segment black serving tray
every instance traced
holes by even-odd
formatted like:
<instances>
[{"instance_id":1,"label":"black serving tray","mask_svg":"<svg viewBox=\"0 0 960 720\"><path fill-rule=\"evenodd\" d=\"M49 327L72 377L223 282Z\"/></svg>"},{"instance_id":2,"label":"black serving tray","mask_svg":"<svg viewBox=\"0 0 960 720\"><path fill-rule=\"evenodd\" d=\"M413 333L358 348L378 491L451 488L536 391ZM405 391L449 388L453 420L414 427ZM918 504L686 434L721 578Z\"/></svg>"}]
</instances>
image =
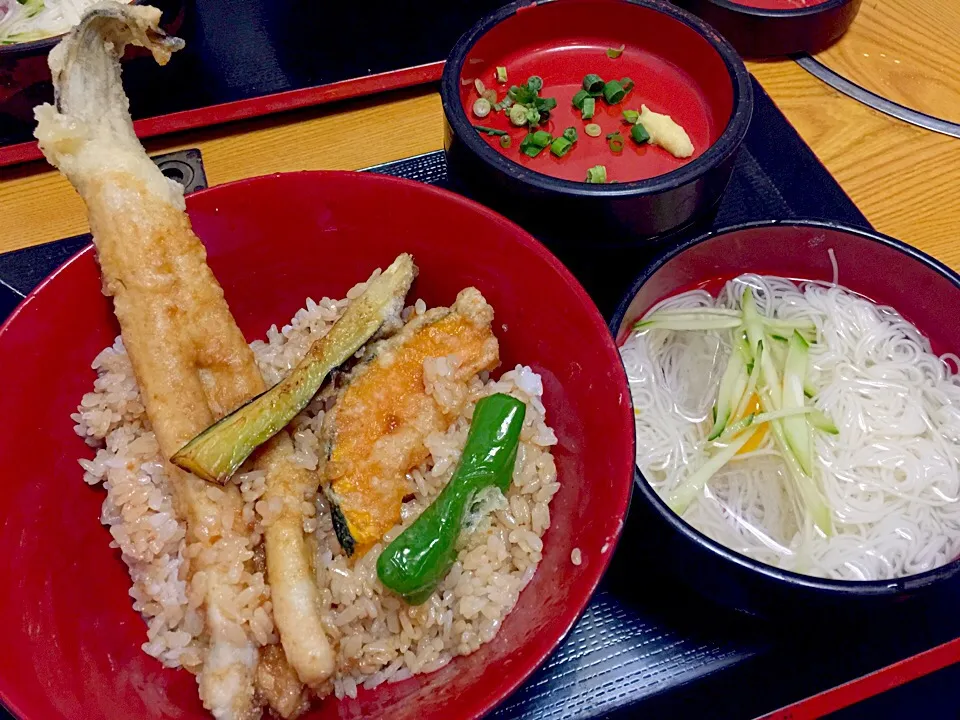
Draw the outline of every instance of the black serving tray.
<instances>
[{"instance_id":1,"label":"black serving tray","mask_svg":"<svg viewBox=\"0 0 960 720\"><path fill-rule=\"evenodd\" d=\"M497 720L578 720L586 718L750 718L770 712L960 637L960 589L940 607L908 607L889 616L867 617L838 626L827 617L779 625L724 609L688 590L638 546L635 514L630 516L609 571L583 616L542 667L491 716ZM755 116L728 189L716 215L684 233L760 219L821 218L869 228L868 223L757 84ZM958 665L920 680L920 696L910 686L839 714L840 719L902 717L906 707L912 718L957 718L960 698L952 689L960 677ZM0 317L47 274L90 240L86 235L0 255ZM566 258L607 316L631 280L663 245L627 256L592 258L567 254ZM449 186L443 153L437 152L368 169L435 185ZM893 684L921 674L904 669ZM792 711L781 718L811 716Z\"/></svg>"}]
</instances>

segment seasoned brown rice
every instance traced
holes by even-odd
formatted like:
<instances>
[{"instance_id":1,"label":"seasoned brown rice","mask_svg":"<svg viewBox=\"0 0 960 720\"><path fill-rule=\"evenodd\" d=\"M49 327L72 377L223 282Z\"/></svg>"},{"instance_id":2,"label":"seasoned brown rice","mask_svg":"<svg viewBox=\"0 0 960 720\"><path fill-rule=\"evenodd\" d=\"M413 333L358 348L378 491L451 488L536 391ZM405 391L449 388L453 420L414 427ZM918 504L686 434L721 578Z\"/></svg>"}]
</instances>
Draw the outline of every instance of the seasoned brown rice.
<instances>
[{"instance_id":1,"label":"seasoned brown rice","mask_svg":"<svg viewBox=\"0 0 960 720\"><path fill-rule=\"evenodd\" d=\"M559 488L551 449L557 438L545 422L541 378L528 367L518 366L497 379L475 378L464 388L453 387L449 378L455 358L432 358L425 362L425 389L443 406L464 390L470 400L448 430L427 437L430 458L409 475L417 491L403 509L403 524L392 529L383 540L389 542L427 506L449 480L463 447L476 400L496 392L507 392L524 401L528 408L512 484L506 496L491 499L492 512L471 532L462 536L459 559L438 590L422 606L410 607L379 584L375 567L381 544L358 560L349 560L339 548L322 492L298 500L315 553L315 568L325 626L338 657L333 689L338 697L355 696L358 689L437 670L458 655L470 653L493 638L537 568L543 549L542 537L550 524L549 502ZM265 484L263 472L241 472L232 479L244 499L242 530L231 543L205 548L187 545L184 523L177 517L165 470L123 344L119 338L94 359L94 391L85 395L74 417L77 432L96 450L95 458L80 460L87 484L102 484L107 493L101 516L131 573L133 607L143 615L148 627L143 650L170 667L200 668L206 645L202 612L203 572L190 574L190 560L200 552L217 552L215 559L242 589L234 602L237 624L262 646L278 642L272 619L269 587L258 563L263 529L280 511L280 499L262 500ZM323 336L365 284L360 284L342 300L309 300L286 327L271 327L265 340L251 344L266 383L275 384L296 364L313 341ZM318 398L292 422L296 461L305 468L317 469L320 450L319 433L327 400ZM223 500L226 491L211 485L207 492L214 501ZM405 313L424 313L426 305L419 299ZM226 510L221 522L233 523Z\"/></svg>"}]
</instances>

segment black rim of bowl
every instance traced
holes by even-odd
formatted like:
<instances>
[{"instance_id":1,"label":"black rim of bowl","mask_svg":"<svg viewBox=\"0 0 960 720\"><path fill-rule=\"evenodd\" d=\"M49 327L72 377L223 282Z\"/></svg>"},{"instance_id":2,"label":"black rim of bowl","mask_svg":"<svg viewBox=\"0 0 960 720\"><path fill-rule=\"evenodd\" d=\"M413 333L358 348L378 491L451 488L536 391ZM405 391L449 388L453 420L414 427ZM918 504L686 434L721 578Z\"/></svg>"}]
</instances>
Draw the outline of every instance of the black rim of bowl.
<instances>
[{"instance_id":1,"label":"black rim of bowl","mask_svg":"<svg viewBox=\"0 0 960 720\"><path fill-rule=\"evenodd\" d=\"M816 15L840 8L853 2L853 0L829 0L813 6L801 8L783 9L758 8L741 4L732 0L705 0L707 2L733 12L763 18L774 18L779 19L798 18Z\"/></svg>"},{"instance_id":2,"label":"black rim of bowl","mask_svg":"<svg viewBox=\"0 0 960 720\"><path fill-rule=\"evenodd\" d=\"M460 76L468 54L479 39L501 22L514 15L519 9L558 1L546 0L534 3L523 0L506 6L482 19L459 39L445 65L441 81L441 97L445 115L456 135L482 160L492 168L540 189L588 197L613 197L657 194L692 182L733 155L741 145L749 126L753 109L753 91L749 75L739 55L715 30L695 16L675 6L650 0L621 0L630 4L650 9L667 15L691 28L706 40L720 56L726 66L732 85L733 100L731 117L719 138L700 156L680 168L648 179L612 184L591 184L556 178L525 167L509 159L487 144L473 127L460 100Z\"/></svg>"},{"instance_id":3,"label":"black rim of bowl","mask_svg":"<svg viewBox=\"0 0 960 720\"><path fill-rule=\"evenodd\" d=\"M36 40L8 45L0 45L0 57L8 56L27 55L39 54L42 51L52 49L63 38L66 33L62 33L57 35Z\"/></svg>"},{"instance_id":4,"label":"black rim of bowl","mask_svg":"<svg viewBox=\"0 0 960 720\"><path fill-rule=\"evenodd\" d=\"M960 556L936 568L897 579L864 581L823 579L777 568L749 558L734 551L704 535L673 512L647 482L641 471L635 467L635 480L638 490L675 531L691 542L719 557L742 568L758 573L769 579L837 596L892 596L904 592L919 590L949 578L960 571ZM960 290L960 275L929 255L903 242L878 232L831 221L817 220L777 220L773 221L754 221L722 227L678 244L658 257L641 272L617 308L608 326L616 338L634 297L645 283L669 261L696 245L719 236L750 229L781 227L803 227L834 230L868 239L894 249L945 278Z\"/></svg>"}]
</instances>

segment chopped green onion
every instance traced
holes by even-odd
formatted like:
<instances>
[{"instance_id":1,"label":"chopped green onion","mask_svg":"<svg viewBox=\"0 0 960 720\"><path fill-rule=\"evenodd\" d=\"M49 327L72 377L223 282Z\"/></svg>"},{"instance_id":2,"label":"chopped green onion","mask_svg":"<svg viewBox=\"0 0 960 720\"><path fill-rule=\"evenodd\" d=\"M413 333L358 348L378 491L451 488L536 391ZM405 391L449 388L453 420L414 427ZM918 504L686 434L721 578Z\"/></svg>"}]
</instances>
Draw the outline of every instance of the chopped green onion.
<instances>
[{"instance_id":1,"label":"chopped green onion","mask_svg":"<svg viewBox=\"0 0 960 720\"><path fill-rule=\"evenodd\" d=\"M496 76L497 80L501 83L507 83L507 71L506 67L502 66L496 66Z\"/></svg>"},{"instance_id":2,"label":"chopped green onion","mask_svg":"<svg viewBox=\"0 0 960 720\"><path fill-rule=\"evenodd\" d=\"M512 124L519 127L527 124L527 108L519 103L511 107L509 111L509 118Z\"/></svg>"},{"instance_id":3,"label":"chopped green onion","mask_svg":"<svg viewBox=\"0 0 960 720\"><path fill-rule=\"evenodd\" d=\"M639 120L640 113L635 110L623 110L623 117L626 122L630 124L636 124Z\"/></svg>"},{"instance_id":4,"label":"chopped green onion","mask_svg":"<svg viewBox=\"0 0 960 720\"><path fill-rule=\"evenodd\" d=\"M575 127L569 127L564 130L563 135L569 142L574 143L578 141L578 135Z\"/></svg>"},{"instance_id":5,"label":"chopped green onion","mask_svg":"<svg viewBox=\"0 0 960 720\"><path fill-rule=\"evenodd\" d=\"M534 107L541 112L547 112L557 107L557 102L555 98L541 98L537 97L534 102Z\"/></svg>"},{"instance_id":6,"label":"chopped green onion","mask_svg":"<svg viewBox=\"0 0 960 720\"><path fill-rule=\"evenodd\" d=\"M524 109L527 123L531 125L535 125L539 123L541 119L541 114L536 108L532 107L528 107Z\"/></svg>"},{"instance_id":7,"label":"chopped green onion","mask_svg":"<svg viewBox=\"0 0 960 720\"><path fill-rule=\"evenodd\" d=\"M549 132L540 130L533 133L531 141L538 146L542 148L549 146L553 139Z\"/></svg>"},{"instance_id":8,"label":"chopped green onion","mask_svg":"<svg viewBox=\"0 0 960 720\"><path fill-rule=\"evenodd\" d=\"M511 139L509 135L504 132L500 137L499 143L502 148L509 148L511 145Z\"/></svg>"},{"instance_id":9,"label":"chopped green onion","mask_svg":"<svg viewBox=\"0 0 960 720\"><path fill-rule=\"evenodd\" d=\"M573 147L573 143L564 137L559 137L554 139L550 146L550 152L557 157L562 157Z\"/></svg>"},{"instance_id":10,"label":"chopped green onion","mask_svg":"<svg viewBox=\"0 0 960 720\"><path fill-rule=\"evenodd\" d=\"M584 99L582 109L582 120L588 120L593 118L595 111L595 98L589 97Z\"/></svg>"},{"instance_id":11,"label":"chopped green onion","mask_svg":"<svg viewBox=\"0 0 960 720\"><path fill-rule=\"evenodd\" d=\"M462 86L466 86L470 85L474 83L474 79L465 78L461 78L460 82Z\"/></svg>"},{"instance_id":12,"label":"chopped green onion","mask_svg":"<svg viewBox=\"0 0 960 720\"><path fill-rule=\"evenodd\" d=\"M483 134L490 136L507 136L508 133L504 131L484 126L476 125L475 124L474 129Z\"/></svg>"},{"instance_id":13,"label":"chopped green onion","mask_svg":"<svg viewBox=\"0 0 960 720\"><path fill-rule=\"evenodd\" d=\"M618 48L607 48L606 53L607 57L611 59L616 59L620 57L623 53L625 49L625 45L623 44Z\"/></svg>"},{"instance_id":14,"label":"chopped green onion","mask_svg":"<svg viewBox=\"0 0 960 720\"><path fill-rule=\"evenodd\" d=\"M536 98L538 94L526 86L511 86L508 92L508 96L517 103L522 104L531 104Z\"/></svg>"},{"instance_id":15,"label":"chopped green onion","mask_svg":"<svg viewBox=\"0 0 960 720\"><path fill-rule=\"evenodd\" d=\"M481 97L487 100L492 105L496 104L498 99L496 90L491 88L486 90Z\"/></svg>"},{"instance_id":16,"label":"chopped green onion","mask_svg":"<svg viewBox=\"0 0 960 720\"><path fill-rule=\"evenodd\" d=\"M584 126L584 131L588 136L593 137L599 137L602 132L601 126L595 123L591 123Z\"/></svg>"},{"instance_id":17,"label":"chopped green onion","mask_svg":"<svg viewBox=\"0 0 960 720\"><path fill-rule=\"evenodd\" d=\"M526 138L521 142L520 149L521 152L529 157L534 158L538 156L543 149L532 144L527 142Z\"/></svg>"},{"instance_id":18,"label":"chopped green onion","mask_svg":"<svg viewBox=\"0 0 960 720\"><path fill-rule=\"evenodd\" d=\"M631 127L631 138L638 144L644 144L650 140L650 135L643 125L638 122Z\"/></svg>"},{"instance_id":19,"label":"chopped green onion","mask_svg":"<svg viewBox=\"0 0 960 720\"><path fill-rule=\"evenodd\" d=\"M582 85L584 90L589 94L593 96L598 96L603 92L604 82L601 77L595 74L587 74L584 78Z\"/></svg>"},{"instance_id":20,"label":"chopped green onion","mask_svg":"<svg viewBox=\"0 0 960 720\"><path fill-rule=\"evenodd\" d=\"M486 89L484 83L478 78L474 80L474 85L476 90L478 94L482 96Z\"/></svg>"},{"instance_id":21,"label":"chopped green onion","mask_svg":"<svg viewBox=\"0 0 960 720\"><path fill-rule=\"evenodd\" d=\"M608 104L614 105L620 102L624 97L626 92L619 81L611 80L606 83L603 87L603 94L604 98Z\"/></svg>"},{"instance_id":22,"label":"chopped green onion","mask_svg":"<svg viewBox=\"0 0 960 720\"><path fill-rule=\"evenodd\" d=\"M607 181L607 172L605 166L601 165L598 165L588 169L585 181L586 183L599 184L605 184Z\"/></svg>"},{"instance_id":23,"label":"chopped green onion","mask_svg":"<svg viewBox=\"0 0 960 720\"><path fill-rule=\"evenodd\" d=\"M583 103L585 99L589 97L589 93L584 90L580 90L573 96L572 103L573 107L578 109L582 109Z\"/></svg>"},{"instance_id":24,"label":"chopped green onion","mask_svg":"<svg viewBox=\"0 0 960 720\"><path fill-rule=\"evenodd\" d=\"M543 86L543 81L541 77L537 76L531 76L527 82L527 87L534 93L539 93Z\"/></svg>"},{"instance_id":25,"label":"chopped green onion","mask_svg":"<svg viewBox=\"0 0 960 720\"><path fill-rule=\"evenodd\" d=\"M624 147L624 143L622 135L618 132L607 135L609 149L615 153L619 153L623 151Z\"/></svg>"},{"instance_id":26,"label":"chopped green onion","mask_svg":"<svg viewBox=\"0 0 960 720\"><path fill-rule=\"evenodd\" d=\"M531 158L536 157L547 147L549 146L552 140L550 134L544 131L537 131L527 135L520 144L520 151Z\"/></svg>"},{"instance_id":27,"label":"chopped green onion","mask_svg":"<svg viewBox=\"0 0 960 720\"><path fill-rule=\"evenodd\" d=\"M485 98L480 97L474 102L472 110L474 115L479 118L485 118L490 114L492 107L490 102Z\"/></svg>"},{"instance_id":28,"label":"chopped green onion","mask_svg":"<svg viewBox=\"0 0 960 720\"><path fill-rule=\"evenodd\" d=\"M514 104L513 98L506 96L500 103L501 107L507 109L511 108Z\"/></svg>"},{"instance_id":29,"label":"chopped green onion","mask_svg":"<svg viewBox=\"0 0 960 720\"><path fill-rule=\"evenodd\" d=\"M634 88L635 84L630 77L625 77L620 80L620 83L626 93L630 92Z\"/></svg>"}]
</instances>

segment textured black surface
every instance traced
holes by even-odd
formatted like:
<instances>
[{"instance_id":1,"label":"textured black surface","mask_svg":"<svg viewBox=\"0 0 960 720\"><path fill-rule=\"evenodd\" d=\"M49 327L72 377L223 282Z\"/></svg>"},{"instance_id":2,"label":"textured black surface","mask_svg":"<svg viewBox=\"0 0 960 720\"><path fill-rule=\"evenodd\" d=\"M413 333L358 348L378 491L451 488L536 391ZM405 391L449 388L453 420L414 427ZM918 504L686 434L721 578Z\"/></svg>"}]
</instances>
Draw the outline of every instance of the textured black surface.
<instances>
[{"instance_id":1,"label":"textured black surface","mask_svg":"<svg viewBox=\"0 0 960 720\"><path fill-rule=\"evenodd\" d=\"M637 537L637 512L632 512L606 578L582 618L544 665L491 716L499 720L578 720L582 718L749 718L841 683L960 635L959 592L939 606L833 623L830 618L812 618L807 622L775 625L721 608L683 588L656 559L644 554ZM758 85L756 115L731 184L712 224L721 225L758 219L818 217L866 226L866 220L810 152ZM0 256L0 310L5 296L27 292L58 264L89 240L83 236ZM624 288L657 248L629 256L565 257L585 282L607 314ZM447 184L443 153L431 153L370 170L443 186ZM930 717L957 717L950 673L938 673L921 684ZM908 685L891 705L877 700L869 717L904 717L895 708L911 707ZM553 245L562 245L563 238L545 239ZM953 707L953 714L939 713Z\"/></svg>"},{"instance_id":2,"label":"textured black surface","mask_svg":"<svg viewBox=\"0 0 960 720\"><path fill-rule=\"evenodd\" d=\"M161 69L149 58L135 57L124 64L125 85L135 120L286 91L326 85L343 80L444 60L460 35L484 15L504 4L501 0L471 0L467 2L444 2L440 0L372 0L361 5L350 2L317 2L313 0L240 0L185 0L185 20L178 34L186 40L186 49L175 54L168 65ZM52 91L48 83L0 105L0 146L31 140L34 123L31 109L37 103L50 101Z\"/></svg>"}]
</instances>

